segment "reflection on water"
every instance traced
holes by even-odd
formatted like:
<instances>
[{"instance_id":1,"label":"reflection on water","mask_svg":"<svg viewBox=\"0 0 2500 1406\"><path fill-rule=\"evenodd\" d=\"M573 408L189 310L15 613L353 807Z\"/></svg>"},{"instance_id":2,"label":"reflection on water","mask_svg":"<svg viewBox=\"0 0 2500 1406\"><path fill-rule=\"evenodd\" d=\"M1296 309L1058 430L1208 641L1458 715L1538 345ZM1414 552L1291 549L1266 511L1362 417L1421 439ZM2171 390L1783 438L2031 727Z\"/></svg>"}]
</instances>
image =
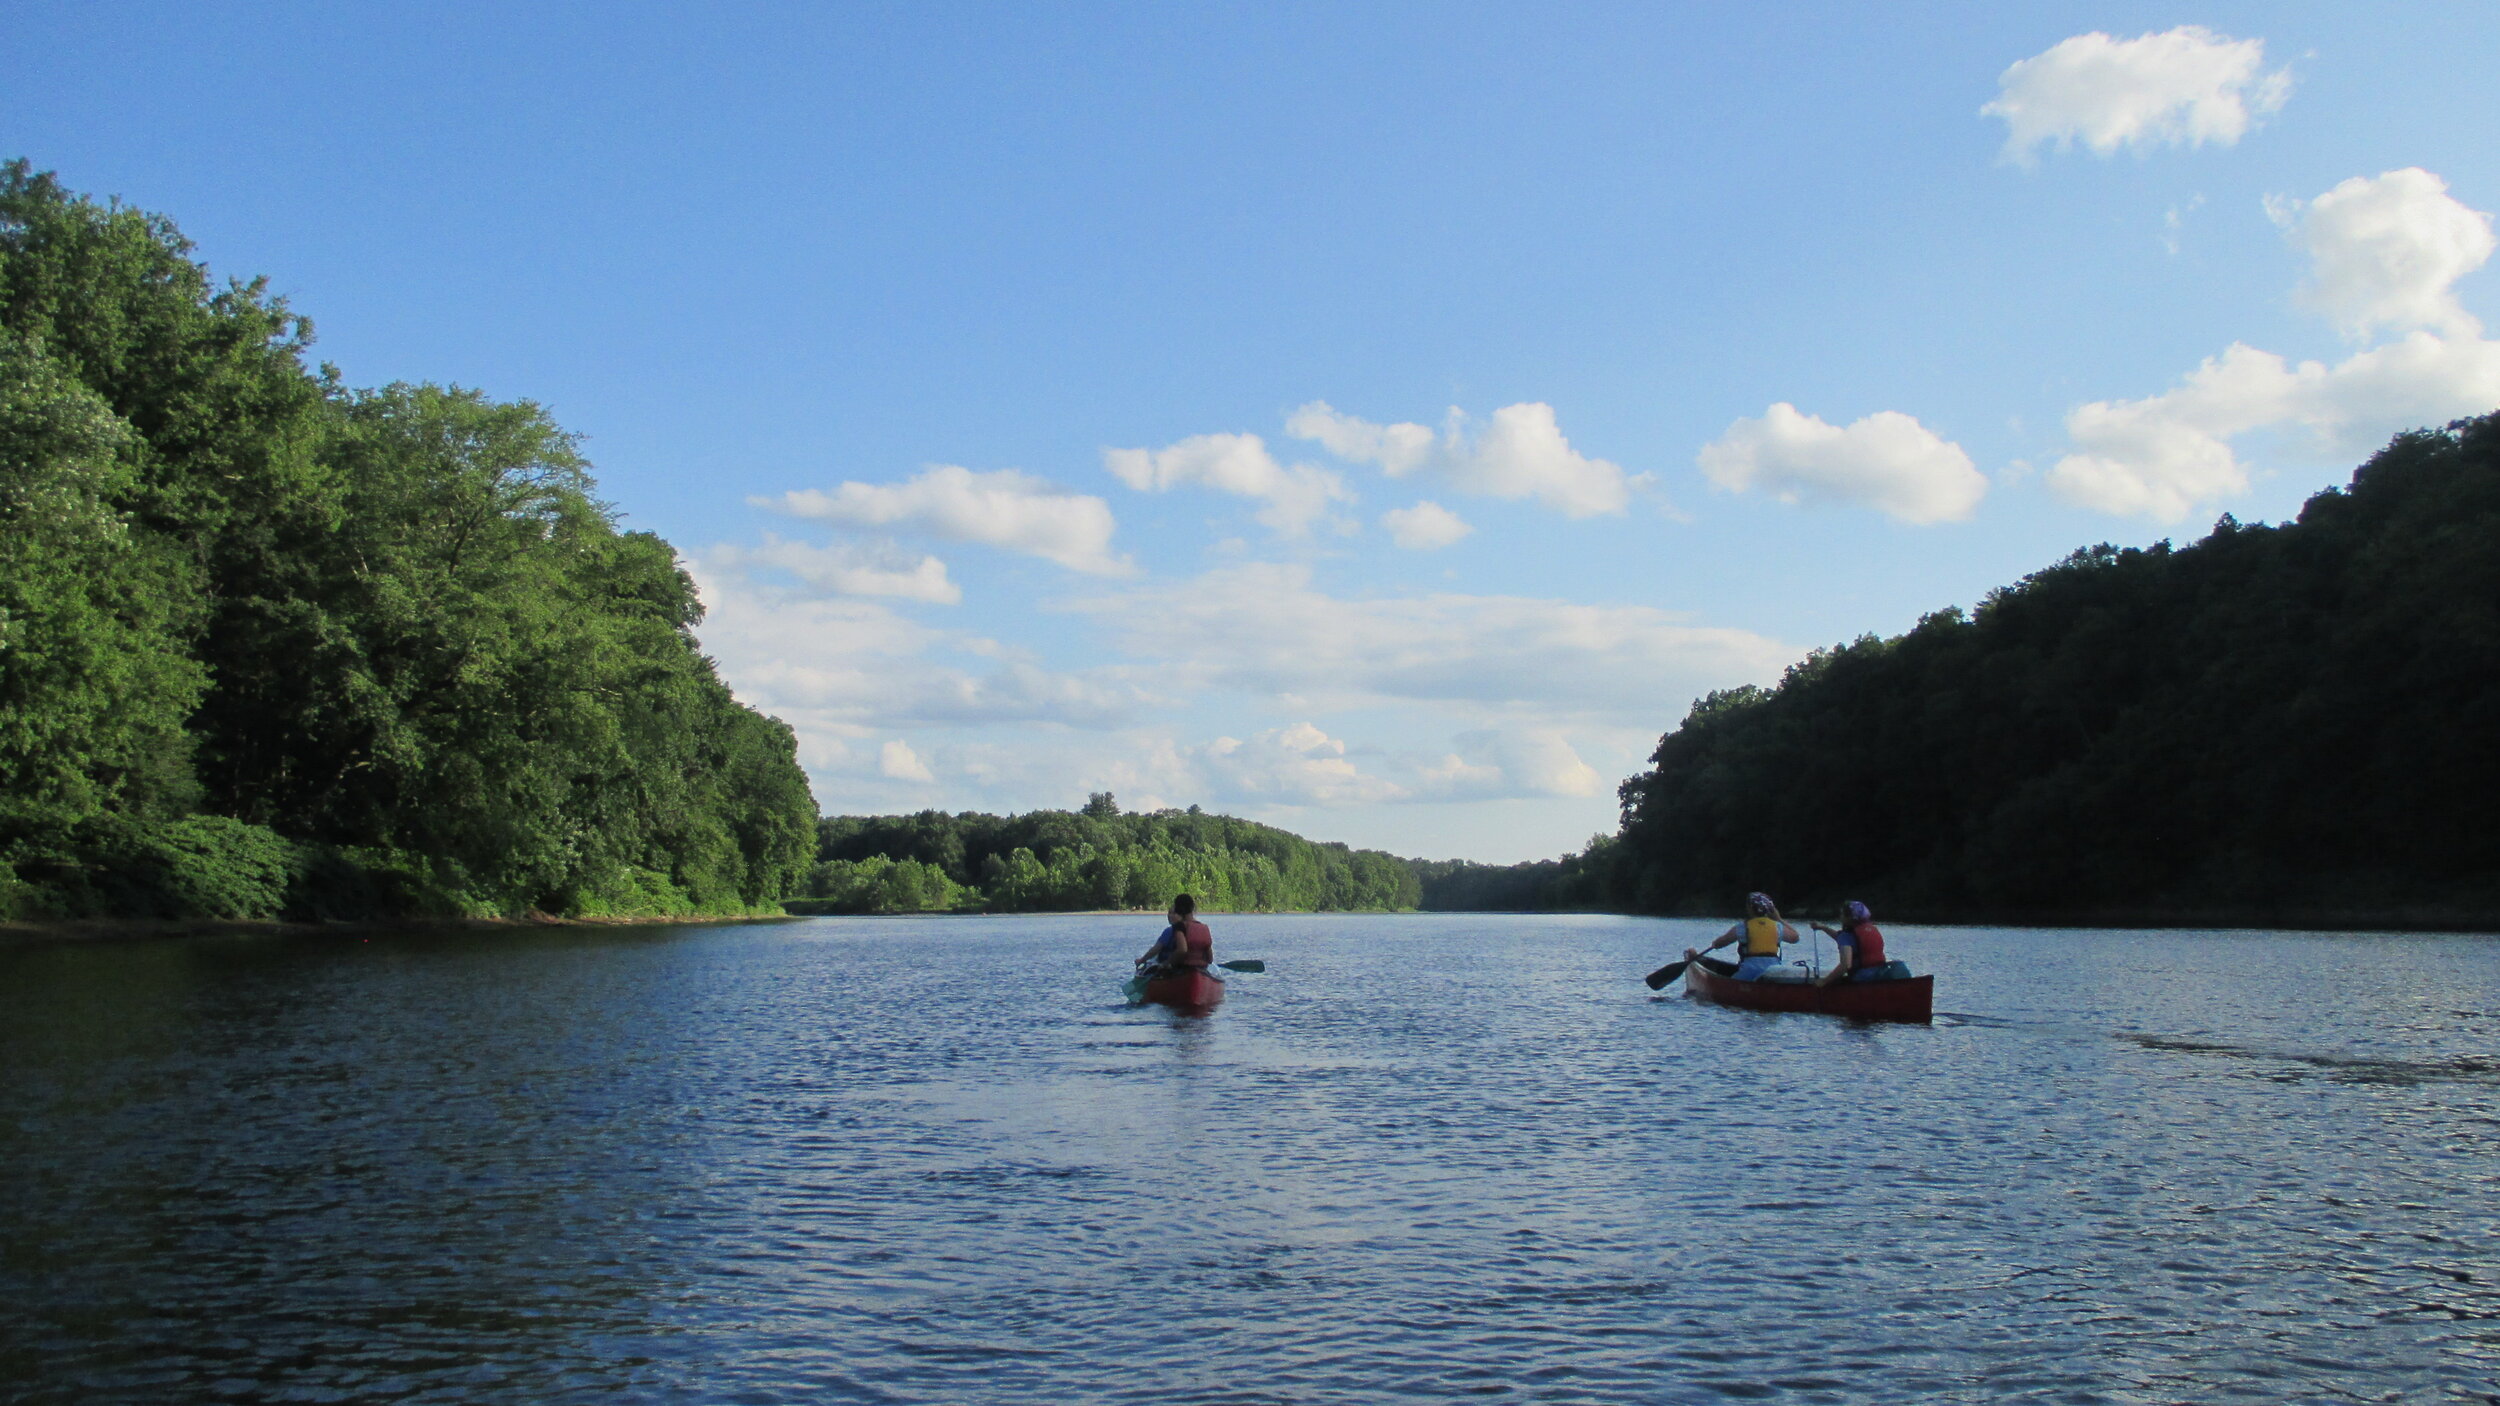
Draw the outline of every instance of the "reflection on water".
<instances>
[{"instance_id":1,"label":"reflection on water","mask_svg":"<svg viewBox=\"0 0 2500 1406\"><path fill-rule=\"evenodd\" d=\"M1870 1026L1653 999L1637 980L1706 926L1590 917L1220 919L1224 955L1267 958L1208 1019L1119 1005L1116 982L1143 937L1118 919L820 920L778 927L13 947L0 955L0 1398L12 1401L1384 1401L2265 1401L2500 1400L2500 944L2486 939L1897 929L1895 944L1941 978L1935 1027Z\"/></svg>"}]
</instances>

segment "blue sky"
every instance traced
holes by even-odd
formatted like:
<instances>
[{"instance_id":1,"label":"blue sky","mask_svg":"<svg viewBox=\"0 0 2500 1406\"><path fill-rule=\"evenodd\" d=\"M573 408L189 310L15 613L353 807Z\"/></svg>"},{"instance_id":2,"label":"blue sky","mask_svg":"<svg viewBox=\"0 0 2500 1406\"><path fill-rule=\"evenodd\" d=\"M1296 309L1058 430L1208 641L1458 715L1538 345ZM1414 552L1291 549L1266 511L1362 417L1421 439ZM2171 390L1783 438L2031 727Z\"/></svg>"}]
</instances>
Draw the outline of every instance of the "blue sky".
<instances>
[{"instance_id":1,"label":"blue sky","mask_svg":"<svg viewBox=\"0 0 2500 1406\"><path fill-rule=\"evenodd\" d=\"M827 810L1028 809L1111 788L1128 804L1198 804L1401 853L1506 860L1557 854L1614 823L1613 789L1704 689L1771 680L1807 648L1911 625L2091 542L2194 538L2220 513L2279 521L2397 428L2500 407L2489 217L2500 205L2500 95L2482 74L2500 31L2489 4L1919 7L1681 5L140 6L20 0L0 23L0 144L84 190L173 214L217 271L270 276L353 384L432 379L540 401L579 433L620 510L679 545L713 606L704 640L741 696L792 722Z\"/></svg>"}]
</instances>

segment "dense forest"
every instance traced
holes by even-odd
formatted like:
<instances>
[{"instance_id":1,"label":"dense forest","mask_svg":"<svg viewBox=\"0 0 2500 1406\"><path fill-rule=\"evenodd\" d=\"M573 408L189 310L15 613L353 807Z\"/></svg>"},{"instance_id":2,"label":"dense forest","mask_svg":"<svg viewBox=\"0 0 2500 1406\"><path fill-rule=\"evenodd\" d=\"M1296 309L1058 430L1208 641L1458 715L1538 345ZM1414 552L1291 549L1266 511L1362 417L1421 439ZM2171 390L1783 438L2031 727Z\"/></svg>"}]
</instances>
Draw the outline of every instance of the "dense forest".
<instances>
[{"instance_id":1,"label":"dense forest","mask_svg":"<svg viewBox=\"0 0 2500 1406\"><path fill-rule=\"evenodd\" d=\"M1791 668L1776 689L1743 688L1704 697L1622 789L1622 834L1556 866L1521 866L1478 881L1501 907L1608 906L1653 912L1729 912L1746 890L1767 889L1796 910L1858 897L1895 916L2039 921L2489 923L2500 892L2500 555L2500 415L2399 436L2342 487L2314 495L2294 522L2270 527L2223 521L2191 547L2086 548L1963 611L1941 610L1904 635L1821 650Z\"/></svg>"},{"instance_id":2,"label":"dense forest","mask_svg":"<svg viewBox=\"0 0 2500 1406\"><path fill-rule=\"evenodd\" d=\"M215 282L169 219L74 195L21 161L0 167L0 916L647 915L761 910L791 891L810 863L816 813L787 728L735 702L694 643L699 602L668 543L617 526L572 438L535 405L432 384L350 389L332 367L308 368L311 325L258 282Z\"/></svg>"},{"instance_id":3,"label":"dense forest","mask_svg":"<svg viewBox=\"0 0 2500 1406\"><path fill-rule=\"evenodd\" d=\"M1014 816L928 811L900 817L829 817L818 825L818 862L808 878L806 910L836 912L1160 910L1176 893L1189 892L1211 911L1410 909L1420 904L1421 888L1410 862L1384 853L1313 842L1264 824L1188 809L1124 815L1110 793L1096 793L1080 812L1045 810Z\"/></svg>"}]
</instances>

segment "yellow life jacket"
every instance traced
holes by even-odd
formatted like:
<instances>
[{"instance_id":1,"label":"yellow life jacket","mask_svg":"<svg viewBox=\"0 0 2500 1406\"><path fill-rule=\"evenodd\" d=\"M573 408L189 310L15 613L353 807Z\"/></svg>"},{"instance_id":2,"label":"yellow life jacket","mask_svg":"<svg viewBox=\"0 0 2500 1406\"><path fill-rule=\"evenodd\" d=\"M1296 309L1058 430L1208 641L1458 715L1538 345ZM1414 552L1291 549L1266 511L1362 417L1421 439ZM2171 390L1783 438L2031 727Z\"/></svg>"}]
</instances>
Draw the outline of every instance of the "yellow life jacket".
<instances>
[{"instance_id":1,"label":"yellow life jacket","mask_svg":"<svg viewBox=\"0 0 2500 1406\"><path fill-rule=\"evenodd\" d=\"M1779 920L1764 915L1746 919L1744 926L1745 931L1742 949L1744 956L1779 956L1782 925Z\"/></svg>"}]
</instances>

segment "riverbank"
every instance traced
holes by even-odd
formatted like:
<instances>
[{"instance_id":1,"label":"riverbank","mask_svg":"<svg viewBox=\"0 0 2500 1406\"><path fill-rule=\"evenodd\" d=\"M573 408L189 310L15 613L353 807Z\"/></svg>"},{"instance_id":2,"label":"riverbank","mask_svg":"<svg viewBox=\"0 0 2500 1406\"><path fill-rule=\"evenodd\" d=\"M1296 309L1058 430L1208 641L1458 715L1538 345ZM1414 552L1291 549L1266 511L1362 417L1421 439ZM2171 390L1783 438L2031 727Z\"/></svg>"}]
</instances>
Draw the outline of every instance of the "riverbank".
<instances>
[{"instance_id":1,"label":"riverbank","mask_svg":"<svg viewBox=\"0 0 2500 1406\"><path fill-rule=\"evenodd\" d=\"M714 925L787 922L799 914L754 914L605 917L559 917L537 913L518 918L402 918L323 922L197 919L85 919L0 921L0 944L78 941L117 941L237 935L350 938L384 933L475 932L536 930L545 928Z\"/></svg>"},{"instance_id":2,"label":"riverbank","mask_svg":"<svg viewBox=\"0 0 2500 1406\"><path fill-rule=\"evenodd\" d=\"M2365 906L2284 911L2222 907L2208 909L2158 906L2019 912L1979 912L1948 908L1878 908L1875 918L1879 925L2010 928L2113 931L2284 931L2357 934L2425 932L2429 933L2500 934L2500 909L2423 906ZM1643 913L1609 909L1578 908L1498 911L1531 913L1650 917L1730 921L1736 916L1733 909L1703 912ZM1801 905L1784 910L1784 916L1799 925L1816 919L1837 920L1831 908L1820 905Z\"/></svg>"},{"instance_id":3,"label":"riverbank","mask_svg":"<svg viewBox=\"0 0 2500 1406\"><path fill-rule=\"evenodd\" d=\"M995 917L1043 916L1060 917L1080 916L1159 919L1167 915L1163 908L1109 909L955 910L940 909L886 912L863 912L835 900L791 899L781 905L793 916L809 917L830 916L896 918ZM1228 909L1201 906L1196 912L1202 919L1251 915L1346 913L1416 913L1422 909Z\"/></svg>"},{"instance_id":4,"label":"riverbank","mask_svg":"<svg viewBox=\"0 0 2500 1406\"><path fill-rule=\"evenodd\" d=\"M825 916L915 919L1057 917L1156 920L1164 915L1156 909L962 913L932 912L866 914L836 912L816 900L791 900L783 913L609 917L407 918L322 922L192 919L0 920L0 944L240 935L357 937L379 933L512 931L572 927L584 928L775 923ZM2378 908L2299 913L2144 908L2051 914L1975 915L1955 911L1909 910L1882 912L1878 922L1907 927L2015 927L2059 930L2216 932L2260 930L2349 934L2408 933L2500 934L2500 910L2469 912L2442 908ZM1649 914L1587 908L1521 910L1395 910L1413 916L1611 916L1723 920L1726 912ZM1208 919L1250 916L1385 916L1390 910L1205 910ZM1817 908L1787 914L1800 924L1823 913Z\"/></svg>"}]
</instances>

